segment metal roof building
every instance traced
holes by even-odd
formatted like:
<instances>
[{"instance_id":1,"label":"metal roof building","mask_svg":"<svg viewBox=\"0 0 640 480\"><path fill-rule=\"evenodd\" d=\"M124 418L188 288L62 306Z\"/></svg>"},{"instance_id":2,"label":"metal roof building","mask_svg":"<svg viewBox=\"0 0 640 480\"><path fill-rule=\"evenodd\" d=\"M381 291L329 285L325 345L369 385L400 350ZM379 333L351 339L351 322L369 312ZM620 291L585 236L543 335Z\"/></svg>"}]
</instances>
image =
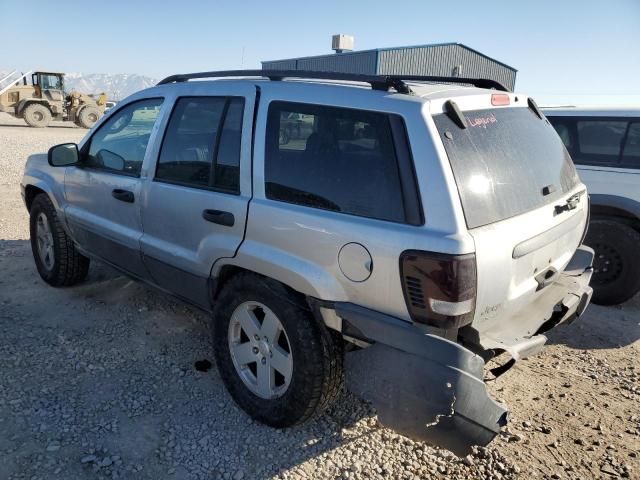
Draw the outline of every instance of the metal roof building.
<instances>
[{"instance_id":1,"label":"metal roof building","mask_svg":"<svg viewBox=\"0 0 640 480\"><path fill-rule=\"evenodd\" d=\"M517 70L512 67L459 43L436 44L364 50L262 62L262 70L299 70L378 75L414 75L453 76L490 79L498 81L510 90L514 89Z\"/></svg>"}]
</instances>

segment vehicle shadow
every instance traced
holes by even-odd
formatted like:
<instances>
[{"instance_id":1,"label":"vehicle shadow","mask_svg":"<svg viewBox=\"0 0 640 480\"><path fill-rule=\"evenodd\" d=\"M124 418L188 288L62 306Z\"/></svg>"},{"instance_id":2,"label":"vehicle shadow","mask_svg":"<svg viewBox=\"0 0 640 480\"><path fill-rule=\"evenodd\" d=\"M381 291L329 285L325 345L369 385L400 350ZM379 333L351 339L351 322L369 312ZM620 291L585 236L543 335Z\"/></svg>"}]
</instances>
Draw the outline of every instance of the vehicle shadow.
<instances>
[{"instance_id":1,"label":"vehicle shadow","mask_svg":"<svg viewBox=\"0 0 640 480\"><path fill-rule=\"evenodd\" d=\"M602 349L617 348L633 344L640 339L640 294L622 305L608 307L591 304L583 315L573 323L566 326L561 325L547 334L550 344L563 344L571 348L580 349Z\"/></svg>"},{"instance_id":2,"label":"vehicle shadow","mask_svg":"<svg viewBox=\"0 0 640 480\"><path fill-rule=\"evenodd\" d=\"M64 340L64 354L52 348L42 362L62 365L55 375L30 375L23 388L54 392L57 398L74 398L80 415L90 416L96 408L107 418L118 418L120 432L105 432L99 437L90 430L93 425L77 426L83 435L145 466L145 471L156 478L164 477L168 468L173 466L176 478L192 478L194 473L206 471L210 478L226 478L223 473L242 469L245 478L268 478L292 472L304 462L356 441L380 429L370 406L344 389L335 405L313 421L295 427L278 430L254 422L233 402L214 366L204 373L195 367L196 362L205 359L215 362L210 344L209 315L129 278L108 266L92 261L88 279L75 287L53 288L44 283L37 274L28 240L0 240L0 313L0 329L7 334L2 342L20 342L21 363L37 356L30 350L34 337L51 346ZM132 383L140 383L157 394L149 394L146 406L130 407ZM86 354L91 358L93 370L74 370L63 357L73 354L76 363ZM26 431L23 445L31 446L39 441L36 433ZM79 458L87 453L70 439L68 448ZM196 461L185 445L197 444L199 453ZM0 417L9 412L3 412L3 391L0 387ZM51 435L68 438L65 432L51 431ZM5 373L10 377L18 374L9 369ZM167 438L175 435L174 447ZM7 435L16 433L7 427Z\"/></svg>"}]
</instances>

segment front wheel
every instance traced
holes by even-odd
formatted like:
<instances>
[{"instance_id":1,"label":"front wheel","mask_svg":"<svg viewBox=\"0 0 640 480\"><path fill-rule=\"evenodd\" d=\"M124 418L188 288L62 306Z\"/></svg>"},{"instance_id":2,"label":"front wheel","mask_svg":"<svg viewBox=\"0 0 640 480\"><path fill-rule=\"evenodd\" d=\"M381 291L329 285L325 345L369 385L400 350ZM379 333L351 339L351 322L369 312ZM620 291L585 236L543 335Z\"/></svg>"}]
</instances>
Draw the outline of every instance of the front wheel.
<instances>
[{"instance_id":1,"label":"front wheel","mask_svg":"<svg viewBox=\"0 0 640 480\"><path fill-rule=\"evenodd\" d=\"M69 286L80 282L87 277L90 260L78 252L73 241L66 233L56 214L55 208L46 194L40 194L33 201L30 211L30 235L32 251L38 272L43 280L53 286Z\"/></svg>"},{"instance_id":2,"label":"front wheel","mask_svg":"<svg viewBox=\"0 0 640 480\"><path fill-rule=\"evenodd\" d=\"M640 233L621 221L598 218L590 222L588 233L584 243L595 250L593 278L591 284L594 290L592 301L597 304L604 305L613 305L622 303L633 297L640 289L640 257L637 252L640 247Z\"/></svg>"},{"instance_id":3,"label":"front wheel","mask_svg":"<svg viewBox=\"0 0 640 480\"><path fill-rule=\"evenodd\" d=\"M41 104L37 103L32 103L25 108L23 113L23 117L25 121L29 126L39 128L47 127L52 119L52 115L50 110L45 106Z\"/></svg>"},{"instance_id":4,"label":"front wheel","mask_svg":"<svg viewBox=\"0 0 640 480\"><path fill-rule=\"evenodd\" d=\"M286 427L302 422L323 411L338 394L343 382L343 354L339 341L335 340L325 326L316 321L310 310L282 285L269 279L251 274L239 274L230 280L217 300L213 320L213 340L217 365L225 385L238 405L254 419L274 427Z\"/></svg>"}]
</instances>

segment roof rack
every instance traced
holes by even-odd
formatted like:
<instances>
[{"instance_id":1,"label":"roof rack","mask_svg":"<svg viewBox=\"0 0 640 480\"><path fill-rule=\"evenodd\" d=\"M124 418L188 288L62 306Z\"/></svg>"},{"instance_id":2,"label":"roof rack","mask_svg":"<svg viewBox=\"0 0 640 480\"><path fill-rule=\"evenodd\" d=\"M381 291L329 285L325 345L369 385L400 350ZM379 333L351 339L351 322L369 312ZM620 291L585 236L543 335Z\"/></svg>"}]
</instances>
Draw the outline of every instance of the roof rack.
<instances>
[{"instance_id":1,"label":"roof rack","mask_svg":"<svg viewBox=\"0 0 640 480\"><path fill-rule=\"evenodd\" d=\"M229 70L223 71L199 72L187 74L178 74L170 76L160 81L157 85L182 82L194 79L234 77L261 77L268 78L273 81L277 81L287 78L314 79L348 81L367 83L371 85L372 89L387 91L391 88L395 89L398 93L410 94L411 90L406 81L460 84L472 85L479 88L494 89L504 91L510 91L496 80L486 79L438 76L398 75L370 75L330 72L287 70Z\"/></svg>"}]
</instances>

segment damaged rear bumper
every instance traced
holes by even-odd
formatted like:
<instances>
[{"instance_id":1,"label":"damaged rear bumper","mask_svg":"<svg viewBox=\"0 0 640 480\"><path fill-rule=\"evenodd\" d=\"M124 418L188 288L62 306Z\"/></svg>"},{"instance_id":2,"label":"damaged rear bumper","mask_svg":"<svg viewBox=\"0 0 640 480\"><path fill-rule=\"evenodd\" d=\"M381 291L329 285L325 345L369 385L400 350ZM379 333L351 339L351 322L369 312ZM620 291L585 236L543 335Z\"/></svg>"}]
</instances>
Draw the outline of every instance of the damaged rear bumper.
<instances>
[{"instance_id":1,"label":"damaged rear bumper","mask_svg":"<svg viewBox=\"0 0 640 480\"><path fill-rule=\"evenodd\" d=\"M335 312L342 320L342 333L372 345L347 355L347 384L353 392L372 402L377 411L381 423L409 437L448 449L460 456L468 454L474 445L486 446L507 422L507 408L489 397L484 380L484 358L459 344L424 332L415 325L397 318L348 303L335 303ZM477 338L467 339L485 351L493 348L511 353L511 360L496 373L504 373L516 360L538 353L546 341L543 332L563 322L570 322L582 314L590 301L592 289L588 286L592 271L593 249L582 246L577 251L562 274L545 289L545 296L530 306L528 322L515 318L507 325L502 325L494 338L484 336L480 344ZM523 328L528 329L528 335L522 335Z\"/></svg>"},{"instance_id":2,"label":"damaged rear bumper","mask_svg":"<svg viewBox=\"0 0 640 480\"><path fill-rule=\"evenodd\" d=\"M504 372L517 361L539 353L548 339L542 334L563 323L570 323L582 315L590 302L593 291L589 284L592 274L592 266L594 251L589 247L581 246L576 251L566 268L554 278L553 282L540 291L536 299L505 322L497 324L491 328L480 332L475 329L473 324L462 329L459 333L466 343L476 345L485 351L506 352L511 359L501 367L491 371L496 375Z\"/></svg>"},{"instance_id":3,"label":"damaged rear bumper","mask_svg":"<svg viewBox=\"0 0 640 480\"><path fill-rule=\"evenodd\" d=\"M425 334L415 326L399 319L350 304L335 304L336 314L343 319L343 331L355 336L375 343L369 347L347 355L347 383L353 392L372 402L377 411L381 423L409 437L446 448L461 456L469 453L474 445L487 445L507 422L507 409L489 397L483 378L484 359L459 345L437 336Z\"/></svg>"}]
</instances>

